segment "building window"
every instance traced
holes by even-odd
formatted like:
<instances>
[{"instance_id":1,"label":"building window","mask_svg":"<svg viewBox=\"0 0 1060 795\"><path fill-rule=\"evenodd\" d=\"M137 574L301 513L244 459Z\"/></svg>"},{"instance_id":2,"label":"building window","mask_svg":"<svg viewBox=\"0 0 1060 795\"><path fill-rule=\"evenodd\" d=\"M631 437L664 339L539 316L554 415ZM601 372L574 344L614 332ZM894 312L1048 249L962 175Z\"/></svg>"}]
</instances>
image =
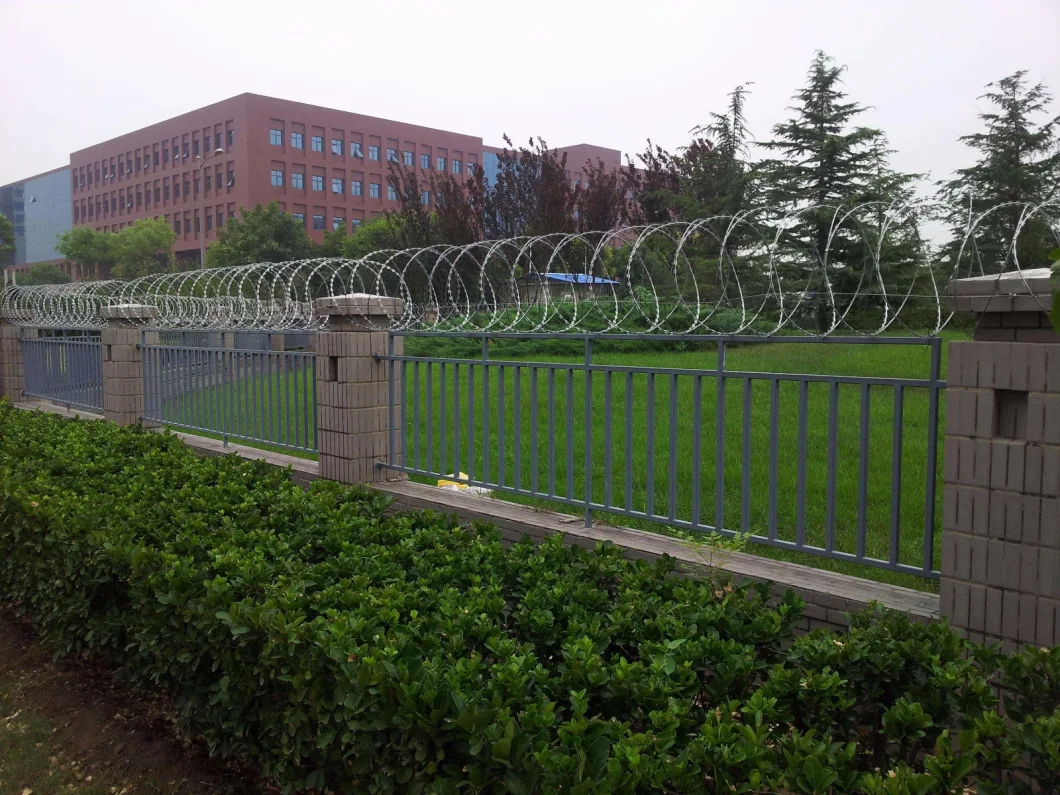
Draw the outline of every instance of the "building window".
<instances>
[{"instance_id":1,"label":"building window","mask_svg":"<svg viewBox=\"0 0 1060 795\"><path fill-rule=\"evenodd\" d=\"M304 190L304 173L300 172L292 172L292 188L300 190Z\"/></svg>"},{"instance_id":2,"label":"building window","mask_svg":"<svg viewBox=\"0 0 1060 795\"><path fill-rule=\"evenodd\" d=\"M292 148L300 149L304 149L304 137L302 133L292 132L291 135L291 144Z\"/></svg>"},{"instance_id":3,"label":"building window","mask_svg":"<svg viewBox=\"0 0 1060 795\"><path fill-rule=\"evenodd\" d=\"M181 234L181 219L177 217L174 221L174 230L176 234Z\"/></svg>"},{"instance_id":4,"label":"building window","mask_svg":"<svg viewBox=\"0 0 1060 795\"><path fill-rule=\"evenodd\" d=\"M111 212L117 212L117 199L113 198L111 200Z\"/></svg>"},{"instance_id":5,"label":"building window","mask_svg":"<svg viewBox=\"0 0 1060 795\"><path fill-rule=\"evenodd\" d=\"M154 202L157 204L161 200L160 197L161 196L160 192L160 188L155 187L153 191Z\"/></svg>"},{"instance_id":6,"label":"building window","mask_svg":"<svg viewBox=\"0 0 1060 795\"><path fill-rule=\"evenodd\" d=\"M333 217L333 231L337 231L341 229L345 230L345 219L342 217Z\"/></svg>"},{"instance_id":7,"label":"building window","mask_svg":"<svg viewBox=\"0 0 1060 795\"><path fill-rule=\"evenodd\" d=\"M230 148L234 143L234 130L227 130L227 144Z\"/></svg>"},{"instance_id":8,"label":"building window","mask_svg":"<svg viewBox=\"0 0 1060 795\"><path fill-rule=\"evenodd\" d=\"M444 172L446 169L446 158L440 156L436 158L436 170Z\"/></svg>"},{"instance_id":9,"label":"building window","mask_svg":"<svg viewBox=\"0 0 1060 795\"><path fill-rule=\"evenodd\" d=\"M157 150L153 154L153 164L156 169L160 163L160 154ZM113 177L113 168L111 177Z\"/></svg>"},{"instance_id":10,"label":"building window","mask_svg":"<svg viewBox=\"0 0 1060 795\"><path fill-rule=\"evenodd\" d=\"M235 183L235 174L234 170L228 170L228 179L226 184L228 188L234 187Z\"/></svg>"},{"instance_id":11,"label":"building window","mask_svg":"<svg viewBox=\"0 0 1060 795\"><path fill-rule=\"evenodd\" d=\"M224 212L220 213L217 213L216 218L216 225L218 229L223 228L224 224Z\"/></svg>"},{"instance_id":12,"label":"building window","mask_svg":"<svg viewBox=\"0 0 1060 795\"><path fill-rule=\"evenodd\" d=\"M388 200L393 201L397 201L397 193L394 187L388 184L387 187L387 196Z\"/></svg>"},{"instance_id":13,"label":"building window","mask_svg":"<svg viewBox=\"0 0 1060 795\"><path fill-rule=\"evenodd\" d=\"M331 144L331 150L334 155L341 156L343 152L343 143L341 139L332 139Z\"/></svg>"},{"instance_id":14,"label":"building window","mask_svg":"<svg viewBox=\"0 0 1060 795\"><path fill-rule=\"evenodd\" d=\"M356 197L362 196L362 182L359 180L351 180L351 195Z\"/></svg>"},{"instance_id":15,"label":"building window","mask_svg":"<svg viewBox=\"0 0 1060 795\"><path fill-rule=\"evenodd\" d=\"M323 152L323 136L312 136L311 141L311 150L315 152Z\"/></svg>"},{"instance_id":16,"label":"building window","mask_svg":"<svg viewBox=\"0 0 1060 795\"><path fill-rule=\"evenodd\" d=\"M324 179L322 175L312 175L312 189L315 191L321 192L324 190L323 183L323 179Z\"/></svg>"},{"instance_id":17,"label":"building window","mask_svg":"<svg viewBox=\"0 0 1060 795\"><path fill-rule=\"evenodd\" d=\"M197 157L200 153L200 145L198 140L193 140L193 154Z\"/></svg>"},{"instance_id":18,"label":"building window","mask_svg":"<svg viewBox=\"0 0 1060 795\"><path fill-rule=\"evenodd\" d=\"M339 178L332 178L332 191L334 194L343 195L344 193L344 183L343 179Z\"/></svg>"},{"instance_id":19,"label":"building window","mask_svg":"<svg viewBox=\"0 0 1060 795\"><path fill-rule=\"evenodd\" d=\"M462 165L460 160L454 159L452 162L452 173L456 175L460 175L462 170Z\"/></svg>"},{"instance_id":20,"label":"building window","mask_svg":"<svg viewBox=\"0 0 1060 795\"><path fill-rule=\"evenodd\" d=\"M369 160L379 161L380 157L379 146L375 145L369 145Z\"/></svg>"},{"instance_id":21,"label":"building window","mask_svg":"<svg viewBox=\"0 0 1060 795\"><path fill-rule=\"evenodd\" d=\"M276 146L282 146L283 142L283 130L272 128L274 129L270 129L270 144Z\"/></svg>"},{"instance_id":22,"label":"building window","mask_svg":"<svg viewBox=\"0 0 1060 795\"><path fill-rule=\"evenodd\" d=\"M424 206L429 204L429 191L423 190L421 193L421 202Z\"/></svg>"},{"instance_id":23,"label":"building window","mask_svg":"<svg viewBox=\"0 0 1060 795\"><path fill-rule=\"evenodd\" d=\"M363 153L362 146L360 142L350 142L350 157L363 158Z\"/></svg>"},{"instance_id":24,"label":"building window","mask_svg":"<svg viewBox=\"0 0 1060 795\"><path fill-rule=\"evenodd\" d=\"M200 219L198 215L196 215L194 219L195 225L195 232L197 235L200 231Z\"/></svg>"},{"instance_id":25,"label":"building window","mask_svg":"<svg viewBox=\"0 0 1060 795\"><path fill-rule=\"evenodd\" d=\"M387 162L396 163L398 162L397 153L396 149L392 148L387 148Z\"/></svg>"},{"instance_id":26,"label":"building window","mask_svg":"<svg viewBox=\"0 0 1060 795\"><path fill-rule=\"evenodd\" d=\"M467 169L467 175L471 176L474 175L475 169L475 163L472 162L468 162L466 167Z\"/></svg>"},{"instance_id":27,"label":"building window","mask_svg":"<svg viewBox=\"0 0 1060 795\"><path fill-rule=\"evenodd\" d=\"M167 164L169 160L169 149L165 147L161 150L162 162L165 164Z\"/></svg>"},{"instance_id":28,"label":"building window","mask_svg":"<svg viewBox=\"0 0 1060 795\"><path fill-rule=\"evenodd\" d=\"M370 197L376 199L380 198L380 187L381 187L379 183L370 183L369 189L369 193Z\"/></svg>"},{"instance_id":29,"label":"building window","mask_svg":"<svg viewBox=\"0 0 1060 795\"><path fill-rule=\"evenodd\" d=\"M179 159L179 148L176 144L172 148L172 158L175 165Z\"/></svg>"},{"instance_id":30,"label":"building window","mask_svg":"<svg viewBox=\"0 0 1060 795\"><path fill-rule=\"evenodd\" d=\"M213 214L207 214L205 218L206 224L206 232L212 231L213 225Z\"/></svg>"},{"instance_id":31,"label":"building window","mask_svg":"<svg viewBox=\"0 0 1060 795\"><path fill-rule=\"evenodd\" d=\"M403 151L403 162L406 167L412 167L414 160L413 153L409 151Z\"/></svg>"},{"instance_id":32,"label":"building window","mask_svg":"<svg viewBox=\"0 0 1060 795\"><path fill-rule=\"evenodd\" d=\"M324 230L325 219L323 215L313 215L313 230L318 231Z\"/></svg>"},{"instance_id":33,"label":"building window","mask_svg":"<svg viewBox=\"0 0 1060 795\"><path fill-rule=\"evenodd\" d=\"M355 219L351 219L351 226L354 231L362 225L362 219L353 218Z\"/></svg>"},{"instance_id":34,"label":"building window","mask_svg":"<svg viewBox=\"0 0 1060 795\"><path fill-rule=\"evenodd\" d=\"M292 213L293 218L295 218L304 228L305 224L305 213Z\"/></svg>"},{"instance_id":35,"label":"building window","mask_svg":"<svg viewBox=\"0 0 1060 795\"><path fill-rule=\"evenodd\" d=\"M184 144L182 157L186 159L189 155L189 146L188 144Z\"/></svg>"},{"instance_id":36,"label":"building window","mask_svg":"<svg viewBox=\"0 0 1060 795\"><path fill-rule=\"evenodd\" d=\"M271 185L274 187L283 187L284 183L284 172L281 170L274 170L271 171Z\"/></svg>"},{"instance_id":37,"label":"building window","mask_svg":"<svg viewBox=\"0 0 1060 795\"><path fill-rule=\"evenodd\" d=\"M420 167L425 170L430 168L430 156L427 154L420 154Z\"/></svg>"},{"instance_id":38,"label":"building window","mask_svg":"<svg viewBox=\"0 0 1060 795\"><path fill-rule=\"evenodd\" d=\"M141 157L138 155L136 155L135 160L135 168L137 172L141 170ZM97 180L99 180L99 173L97 169Z\"/></svg>"},{"instance_id":39,"label":"building window","mask_svg":"<svg viewBox=\"0 0 1060 795\"><path fill-rule=\"evenodd\" d=\"M167 183L163 187L163 197L167 202L170 198L170 187Z\"/></svg>"},{"instance_id":40,"label":"building window","mask_svg":"<svg viewBox=\"0 0 1060 795\"><path fill-rule=\"evenodd\" d=\"M205 178L205 184L204 186L206 191L212 190L212 176L210 173L206 173Z\"/></svg>"},{"instance_id":41,"label":"building window","mask_svg":"<svg viewBox=\"0 0 1060 795\"><path fill-rule=\"evenodd\" d=\"M180 198L180 183L174 180L173 187L174 198Z\"/></svg>"},{"instance_id":42,"label":"building window","mask_svg":"<svg viewBox=\"0 0 1060 795\"><path fill-rule=\"evenodd\" d=\"M142 205L142 195L143 195L141 191L137 191L136 194L136 206L138 207Z\"/></svg>"}]
</instances>

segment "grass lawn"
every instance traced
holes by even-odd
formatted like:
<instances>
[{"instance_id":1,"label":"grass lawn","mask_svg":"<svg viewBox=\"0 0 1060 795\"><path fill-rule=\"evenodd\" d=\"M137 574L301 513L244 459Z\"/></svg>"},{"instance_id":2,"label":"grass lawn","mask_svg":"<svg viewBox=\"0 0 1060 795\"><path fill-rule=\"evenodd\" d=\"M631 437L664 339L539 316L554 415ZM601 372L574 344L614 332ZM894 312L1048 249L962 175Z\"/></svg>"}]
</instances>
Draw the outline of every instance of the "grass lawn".
<instances>
[{"instance_id":1,"label":"grass lawn","mask_svg":"<svg viewBox=\"0 0 1060 795\"><path fill-rule=\"evenodd\" d=\"M717 508L717 382L711 375L699 379L700 440L697 448L694 433L696 375L591 374L591 441L585 456L585 373L562 369L537 368L536 394L530 366L490 367L487 413L482 365L445 365L444 420L441 364L408 364L406 442L408 465L432 473L466 472L476 480L529 490L535 488L560 500L497 493L502 498L581 515L583 508L561 500L583 500L588 492L595 502L690 522L698 508L699 524L713 526ZM728 378L725 391L723 527L734 530L825 547L829 514L829 384L807 382L803 406L798 382L778 382L775 493L771 488L771 386L768 380ZM922 567L926 504L928 445L928 389L908 386L903 392L898 479L893 478L895 388L873 385L868 392L867 456L861 461L862 386L844 383L837 389L834 542L835 550L856 553L860 526L864 525L865 556L887 560L893 547L900 563ZM312 378L304 382L299 372L248 377L226 395L213 386L168 402L165 419L175 424L206 426L218 438L223 430L260 440L246 443L270 449L297 425L300 438L312 430ZM931 371L929 345L767 343L729 346L725 369L736 371L926 379ZM715 346L705 343L699 351L594 354L593 364L660 369L714 369L717 359ZM918 576L752 543L752 552L922 589L935 589L935 582ZM593 519L672 534L666 524L597 510ZM576 364L582 356L508 356L500 343L491 350L491 359ZM936 569L941 545L941 443L938 450L934 550ZM469 386L474 389L473 434L469 440ZM798 479L800 450L805 450L805 480ZM610 419L605 409L606 380L610 382ZM944 423L944 392L939 402L939 427ZM669 442L672 433L675 445L672 466ZM550 391L554 418L548 420ZM627 440L627 406L632 420ZM587 491L586 472L591 473L591 491ZM941 372L945 379L945 344ZM751 409L745 418L745 396ZM945 340L962 337L954 331Z\"/></svg>"}]
</instances>

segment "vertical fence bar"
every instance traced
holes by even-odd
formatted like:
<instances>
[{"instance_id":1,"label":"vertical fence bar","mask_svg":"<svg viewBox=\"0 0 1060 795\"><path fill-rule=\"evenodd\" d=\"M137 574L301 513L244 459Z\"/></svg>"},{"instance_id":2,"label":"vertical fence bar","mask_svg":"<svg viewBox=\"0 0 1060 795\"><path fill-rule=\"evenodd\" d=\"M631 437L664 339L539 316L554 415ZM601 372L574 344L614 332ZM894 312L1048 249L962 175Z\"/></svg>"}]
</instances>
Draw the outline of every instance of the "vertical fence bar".
<instances>
[{"instance_id":1,"label":"vertical fence bar","mask_svg":"<svg viewBox=\"0 0 1060 795\"><path fill-rule=\"evenodd\" d=\"M400 395L401 417L400 428L401 438L400 447L403 457L403 466L407 467L409 463L408 454L408 362L404 360L401 361Z\"/></svg>"},{"instance_id":2,"label":"vertical fence bar","mask_svg":"<svg viewBox=\"0 0 1060 795\"><path fill-rule=\"evenodd\" d=\"M698 528L701 524L702 457L702 376L696 375L693 379L692 422L692 430L691 515L691 524Z\"/></svg>"},{"instance_id":3,"label":"vertical fence bar","mask_svg":"<svg viewBox=\"0 0 1060 795\"><path fill-rule=\"evenodd\" d=\"M420 362L416 360L413 364L413 384L412 388L413 394L413 409L412 426L413 448L413 468L417 470L421 470L420 461L420 437L421 433L420 424Z\"/></svg>"},{"instance_id":4,"label":"vertical fence bar","mask_svg":"<svg viewBox=\"0 0 1060 795\"><path fill-rule=\"evenodd\" d=\"M521 367L515 366L513 372L513 485L516 490L522 490L521 465L521 454L522 448L521 441L522 431L521 408Z\"/></svg>"},{"instance_id":5,"label":"vertical fence bar","mask_svg":"<svg viewBox=\"0 0 1060 795\"><path fill-rule=\"evenodd\" d=\"M890 565L894 566L898 565L899 555L901 516L901 497L903 430L904 389L903 385L896 385L894 395L894 406L892 448L891 503L889 558Z\"/></svg>"},{"instance_id":6,"label":"vertical fence bar","mask_svg":"<svg viewBox=\"0 0 1060 795\"><path fill-rule=\"evenodd\" d=\"M869 384L862 384L860 398L859 435L858 494L856 548L855 554L859 558L863 558L866 553L867 531L868 483L870 422L871 396Z\"/></svg>"},{"instance_id":7,"label":"vertical fence bar","mask_svg":"<svg viewBox=\"0 0 1060 795\"><path fill-rule=\"evenodd\" d=\"M726 407L725 396L726 381L724 372L726 365L726 342L722 340L718 342L717 355L717 366L718 372L716 388L716 422L715 439L716 443L715 458L715 508L714 525L716 530L724 529L725 487L725 411Z\"/></svg>"},{"instance_id":8,"label":"vertical fence bar","mask_svg":"<svg viewBox=\"0 0 1060 795\"><path fill-rule=\"evenodd\" d=\"M453 473L454 477L458 477L461 470L460 457L461 436L460 425L460 412L461 408L460 389L460 364L454 364L453 424L452 439Z\"/></svg>"},{"instance_id":9,"label":"vertical fence bar","mask_svg":"<svg viewBox=\"0 0 1060 795\"><path fill-rule=\"evenodd\" d=\"M612 503L612 443L612 395L613 391L612 376L612 371L608 370L604 375L604 505L610 507Z\"/></svg>"},{"instance_id":10,"label":"vertical fence bar","mask_svg":"<svg viewBox=\"0 0 1060 795\"><path fill-rule=\"evenodd\" d=\"M742 431L741 494L741 533L748 534L750 526L750 499L751 477L751 430L752 408L752 382L750 378L743 378Z\"/></svg>"},{"instance_id":11,"label":"vertical fence bar","mask_svg":"<svg viewBox=\"0 0 1060 795\"><path fill-rule=\"evenodd\" d=\"M574 463L573 448L574 426L573 420L574 384L574 369L568 368L566 372L566 397L565 401L566 425L565 433L566 451L566 496L568 500L574 500L574 486L573 475Z\"/></svg>"},{"instance_id":12,"label":"vertical fence bar","mask_svg":"<svg viewBox=\"0 0 1060 795\"><path fill-rule=\"evenodd\" d=\"M555 371L554 367L549 366L547 371L548 375L547 391L548 403L547 425L548 451L548 496L555 497Z\"/></svg>"},{"instance_id":13,"label":"vertical fence bar","mask_svg":"<svg viewBox=\"0 0 1060 795\"><path fill-rule=\"evenodd\" d=\"M625 381L625 420L624 441L625 465L624 494L624 508L628 513L632 508L632 483L633 461L632 433L633 425L633 374L627 371Z\"/></svg>"},{"instance_id":14,"label":"vertical fence bar","mask_svg":"<svg viewBox=\"0 0 1060 795\"><path fill-rule=\"evenodd\" d=\"M475 431L475 410L474 387L474 365L470 362L467 366L468 370L468 399L467 403L468 413L467 421L468 469L467 474L469 479L473 479L475 470L474 465Z\"/></svg>"},{"instance_id":15,"label":"vertical fence bar","mask_svg":"<svg viewBox=\"0 0 1060 795\"><path fill-rule=\"evenodd\" d=\"M800 548L805 547L806 524L806 487L807 473L806 468L807 446L808 402L808 381L803 379L798 382L798 441L797 464L797 495L796 518L796 546Z\"/></svg>"},{"instance_id":16,"label":"vertical fence bar","mask_svg":"<svg viewBox=\"0 0 1060 795\"><path fill-rule=\"evenodd\" d=\"M655 474L654 448L655 444L654 431L655 373L647 373L647 451L646 474L647 478L646 515L650 517L654 514L654 496Z\"/></svg>"},{"instance_id":17,"label":"vertical fence bar","mask_svg":"<svg viewBox=\"0 0 1060 795\"><path fill-rule=\"evenodd\" d=\"M426 403L425 407L426 415L426 462L425 469L428 473L434 471L433 440L433 420L435 404L433 393L433 371L435 364L429 361L426 365Z\"/></svg>"},{"instance_id":18,"label":"vertical fence bar","mask_svg":"<svg viewBox=\"0 0 1060 795\"><path fill-rule=\"evenodd\" d=\"M505 487L507 457L506 444L506 396L505 381L506 377L505 368L502 364L498 369L498 410L497 425L498 445L497 468L497 482L500 487Z\"/></svg>"},{"instance_id":19,"label":"vertical fence bar","mask_svg":"<svg viewBox=\"0 0 1060 795\"><path fill-rule=\"evenodd\" d=\"M531 453L531 491L536 494L539 490L538 485L538 470L539 464L538 459L539 455L538 442L539 433L538 422L538 368L531 366L530 371L531 382L530 391L530 431Z\"/></svg>"},{"instance_id":20,"label":"vertical fence bar","mask_svg":"<svg viewBox=\"0 0 1060 795\"><path fill-rule=\"evenodd\" d=\"M678 384L677 375L671 374L669 378L669 400L668 457L668 494L667 517L670 522L674 521L676 517L677 497L677 436Z\"/></svg>"},{"instance_id":21,"label":"vertical fence bar","mask_svg":"<svg viewBox=\"0 0 1060 795\"><path fill-rule=\"evenodd\" d=\"M490 430L491 408L489 395L490 391L489 340L487 336L483 334L482 343L482 364L483 384L482 417L483 440L482 445L483 469L481 478L482 482L490 482L490 463L491 443Z\"/></svg>"},{"instance_id":22,"label":"vertical fence bar","mask_svg":"<svg viewBox=\"0 0 1060 795\"><path fill-rule=\"evenodd\" d=\"M592 411L593 407L592 398L592 342L590 337L586 337L584 343L585 360L584 381L584 408L583 412L584 434L583 465L584 469L585 509L584 518L586 527L591 527L593 522L593 516L591 507L593 491L592 462Z\"/></svg>"},{"instance_id":23,"label":"vertical fence bar","mask_svg":"<svg viewBox=\"0 0 1060 795\"><path fill-rule=\"evenodd\" d=\"M395 413L396 382L395 373L396 362L394 361L395 349L395 337L392 333L388 333L387 341L388 371L388 464L394 466L396 462L395 453L395 439L396 433L395 424L396 420ZM319 396L313 402L318 402Z\"/></svg>"},{"instance_id":24,"label":"vertical fence bar","mask_svg":"<svg viewBox=\"0 0 1060 795\"><path fill-rule=\"evenodd\" d=\"M833 380L828 383L829 391L828 424L826 510L825 543L827 549L834 549L835 537L837 490L836 485L837 473L839 391L839 382Z\"/></svg>"},{"instance_id":25,"label":"vertical fence bar","mask_svg":"<svg viewBox=\"0 0 1060 795\"><path fill-rule=\"evenodd\" d=\"M439 379L439 461L438 472L445 475L447 446L447 363L440 363Z\"/></svg>"},{"instance_id":26,"label":"vertical fence bar","mask_svg":"<svg viewBox=\"0 0 1060 795\"><path fill-rule=\"evenodd\" d=\"M778 524L777 518L778 504L778 465L779 443L779 378L775 376L770 379L770 425L769 448L769 488L768 495L769 505L768 528L768 539L776 540Z\"/></svg>"},{"instance_id":27,"label":"vertical fence bar","mask_svg":"<svg viewBox=\"0 0 1060 795\"><path fill-rule=\"evenodd\" d=\"M941 358L941 339L936 337L931 340L931 349L930 374L931 384L929 388L927 458L924 535L923 546L923 569L926 574L934 571L934 542L937 475L938 411L939 405Z\"/></svg>"}]
</instances>

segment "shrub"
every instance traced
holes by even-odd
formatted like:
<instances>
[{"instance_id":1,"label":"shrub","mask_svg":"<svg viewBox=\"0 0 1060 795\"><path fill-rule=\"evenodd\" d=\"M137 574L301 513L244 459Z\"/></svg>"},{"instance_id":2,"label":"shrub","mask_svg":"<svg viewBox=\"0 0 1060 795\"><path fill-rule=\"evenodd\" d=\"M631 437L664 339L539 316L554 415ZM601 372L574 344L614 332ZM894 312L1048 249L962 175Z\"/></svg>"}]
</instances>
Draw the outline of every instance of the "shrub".
<instances>
[{"instance_id":1,"label":"shrub","mask_svg":"<svg viewBox=\"0 0 1060 795\"><path fill-rule=\"evenodd\" d=\"M564 547L560 538L503 548L494 530L427 513L390 515L378 494L322 481L304 492L277 469L231 457L198 458L174 436L20 411L0 403L0 597L18 606L59 654L85 652L107 658L134 682L164 689L173 697L183 729L204 738L213 753L250 759L287 791L481 793L957 792L974 783L983 792L1054 792L1060 775L1060 650L1029 650L1009 657L969 644L944 625L922 625L879 609L854 616L849 633L791 636L803 606L790 593L774 605L766 588L673 577L672 561L632 562L606 543L591 551ZM998 705L995 685L1012 694Z\"/></svg>"}]
</instances>

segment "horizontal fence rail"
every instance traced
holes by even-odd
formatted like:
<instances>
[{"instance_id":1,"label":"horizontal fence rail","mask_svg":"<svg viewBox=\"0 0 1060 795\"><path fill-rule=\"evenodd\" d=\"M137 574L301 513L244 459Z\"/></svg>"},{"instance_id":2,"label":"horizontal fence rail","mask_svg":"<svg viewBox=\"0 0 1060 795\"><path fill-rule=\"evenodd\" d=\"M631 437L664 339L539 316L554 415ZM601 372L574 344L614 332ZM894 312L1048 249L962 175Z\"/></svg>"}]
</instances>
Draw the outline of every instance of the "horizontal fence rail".
<instances>
[{"instance_id":1,"label":"horizontal fence rail","mask_svg":"<svg viewBox=\"0 0 1060 795\"><path fill-rule=\"evenodd\" d=\"M79 408L102 413L103 407L102 348L98 333L69 331L32 339L22 339L21 344L25 381L24 394Z\"/></svg>"},{"instance_id":2,"label":"horizontal fence rail","mask_svg":"<svg viewBox=\"0 0 1060 795\"><path fill-rule=\"evenodd\" d=\"M315 355L309 350L269 350L267 335L262 332L263 346L249 348L163 344L158 332L146 331L143 345L144 419L150 422L218 436L224 440L234 439L304 452L316 452Z\"/></svg>"},{"instance_id":3,"label":"horizontal fence rail","mask_svg":"<svg viewBox=\"0 0 1060 795\"><path fill-rule=\"evenodd\" d=\"M741 337L687 338L697 345L696 366L668 367L646 355L644 366L594 361L593 343L613 337L570 335L552 339L573 340L585 350L582 356L536 361L499 358L489 350L501 335L397 333L393 335L449 343L463 342L454 355L391 355L392 420L403 406L404 421L394 427L387 467L413 476L454 480L521 500L553 502L591 518L601 513L700 533L743 534L754 543L934 579L940 502L937 490L941 352L939 338L776 338L771 344L920 345L926 378L766 372L735 367L730 354L741 352ZM468 354L468 344L481 345L481 353Z\"/></svg>"}]
</instances>

